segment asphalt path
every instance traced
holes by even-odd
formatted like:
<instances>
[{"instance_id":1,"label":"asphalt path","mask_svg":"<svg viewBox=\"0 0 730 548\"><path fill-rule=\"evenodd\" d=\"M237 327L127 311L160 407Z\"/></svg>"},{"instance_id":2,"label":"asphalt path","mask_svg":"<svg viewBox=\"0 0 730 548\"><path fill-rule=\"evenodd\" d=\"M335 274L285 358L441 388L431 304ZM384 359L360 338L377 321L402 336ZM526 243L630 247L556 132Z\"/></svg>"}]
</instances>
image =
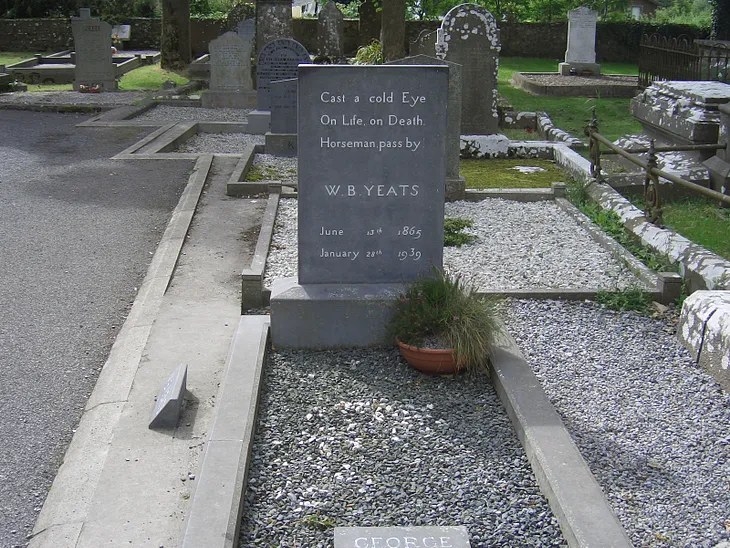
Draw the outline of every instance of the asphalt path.
<instances>
[{"instance_id":1,"label":"asphalt path","mask_svg":"<svg viewBox=\"0 0 730 548\"><path fill-rule=\"evenodd\" d=\"M122 325L169 218L184 187L193 164L189 161L155 160L112 160L108 159L152 131L148 128L74 128L88 116L80 115L0 110L0 548L25 546L33 526L118 329Z\"/></svg>"}]
</instances>

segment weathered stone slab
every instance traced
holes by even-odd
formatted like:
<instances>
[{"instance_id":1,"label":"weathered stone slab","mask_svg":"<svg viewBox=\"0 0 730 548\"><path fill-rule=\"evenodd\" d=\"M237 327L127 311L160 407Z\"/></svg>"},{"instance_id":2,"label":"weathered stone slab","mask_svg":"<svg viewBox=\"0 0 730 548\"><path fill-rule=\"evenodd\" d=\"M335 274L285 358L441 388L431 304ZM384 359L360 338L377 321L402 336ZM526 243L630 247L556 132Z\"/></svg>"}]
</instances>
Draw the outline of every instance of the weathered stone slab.
<instances>
[{"instance_id":1,"label":"weathered stone slab","mask_svg":"<svg viewBox=\"0 0 730 548\"><path fill-rule=\"evenodd\" d=\"M298 81L295 77L290 79L280 80L271 82L270 88L271 92L271 116L270 127L272 133L287 134L297 134L297 89Z\"/></svg>"},{"instance_id":2,"label":"weathered stone slab","mask_svg":"<svg viewBox=\"0 0 730 548\"><path fill-rule=\"evenodd\" d=\"M90 17L90 9L80 9L80 16L70 19L74 38L75 56L75 78L73 86L76 91L82 86L98 86L102 90L112 90L117 89L116 72L112 57L111 42L111 25L103 21Z\"/></svg>"},{"instance_id":3,"label":"weathered stone slab","mask_svg":"<svg viewBox=\"0 0 730 548\"><path fill-rule=\"evenodd\" d=\"M596 30L596 25L598 14L587 7L582 6L568 12L568 33L567 46L564 63L560 63L559 67L561 75L580 74L586 70L596 75L600 74L600 65L596 64L595 42Z\"/></svg>"},{"instance_id":4,"label":"weathered stone slab","mask_svg":"<svg viewBox=\"0 0 730 548\"><path fill-rule=\"evenodd\" d=\"M172 373L158 394L156 402L148 428L175 428L178 422L186 389L187 371L187 366L181 363Z\"/></svg>"},{"instance_id":5,"label":"weathered stone slab","mask_svg":"<svg viewBox=\"0 0 730 548\"><path fill-rule=\"evenodd\" d=\"M467 528L462 526L439 526L409 527L336 527L334 534L334 548L469 548L470 546Z\"/></svg>"},{"instance_id":6,"label":"weathered stone slab","mask_svg":"<svg viewBox=\"0 0 730 548\"><path fill-rule=\"evenodd\" d=\"M318 16L318 32L317 39L319 55L335 61L341 60L344 56L343 50L344 46L344 16L333 0L325 4L321 9Z\"/></svg>"},{"instance_id":7,"label":"weathered stone slab","mask_svg":"<svg viewBox=\"0 0 730 548\"><path fill-rule=\"evenodd\" d=\"M293 37L291 0L259 0L256 4L256 50L257 55L265 45L277 39Z\"/></svg>"},{"instance_id":8,"label":"weathered stone slab","mask_svg":"<svg viewBox=\"0 0 730 548\"><path fill-rule=\"evenodd\" d=\"M463 65L461 134L492 134L498 132L497 89L497 76L500 47L499 32L495 19L491 13L483 7L475 4L462 4L451 9L443 19L436 48L438 58Z\"/></svg>"},{"instance_id":9,"label":"weathered stone slab","mask_svg":"<svg viewBox=\"0 0 730 548\"><path fill-rule=\"evenodd\" d=\"M256 99L251 76L251 55L250 44L234 32L227 32L210 42L209 46L210 82L209 89L203 92L201 99L203 108L254 108Z\"/></svg>"},{"instance_id":10,"label":"weathered stone slab","mask_svg":"<svg viewBox=\"0 0 730 548\"><path fill-rule=\"evenodd\" d=\"M425 55L417 55L386 63L394 65L444 65L449 67L449 81L447 107L446 158L446 174L447 186L450 190L446 196L447 201L463 199L464 193L464 180L459 175L460 153L462 98L462 67L458 64Z\"/></svg>"},{"instance_id":11,"label":"weathered stone slab","mask_svg":"<svg viewBox=\"0 0 730 548\"><path fill-rule=\"evenodd\" d=\"M445 161L446 111L441 106L448 102L448 68L439 66L324 66L307 65L299 67L299 283L306 284L404 283L431 274L434 267L442 267Z\"/></svg>"},{"instance_id":12,"label":"weathered stone slab","mask_svg":"<svg viewBox=\"0 0 730 548\"><path fill-rule=\"evenodd\" d=\"M266 44L261 50L258 56L257 69L257 110L264 111L269 111L271 106L270 85L272 81L289 79L297 77L297 68L300 63L310 63L310 58L308 52L300 43L294 40L285 38L275 40Z\"/></svg>"}]
</instances>

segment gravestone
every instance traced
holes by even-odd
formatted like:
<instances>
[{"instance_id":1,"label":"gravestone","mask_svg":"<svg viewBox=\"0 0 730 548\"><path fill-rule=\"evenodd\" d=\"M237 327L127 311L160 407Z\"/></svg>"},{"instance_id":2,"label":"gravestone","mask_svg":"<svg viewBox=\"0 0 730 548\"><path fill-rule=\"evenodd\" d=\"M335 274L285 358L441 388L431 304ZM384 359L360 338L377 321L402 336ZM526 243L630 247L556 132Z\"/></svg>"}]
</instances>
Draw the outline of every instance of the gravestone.
<instances>
[{"instance_id":1,"label":"gravestone","mask_svg":"<svg viewBox=\"0 0 730 548\"><path fill-rule=\"evenodd\" d=\"M252 51L255 38L255 19L250 18L240 21L237 25L237 33L248 45L250 51Z\"/></svg>"},{"instance_id":2,"label":"gravestone","mask_svg":"<svg viewBox=\"0 0 730 548\"><path fill-rule=\"evenodd\" d=\"M275 40L282 38L293 38L292 17L292 4L291 0L260 0L256 2L256 21L255 25L256 35L256 54L257 56L264 46Z\"/></svg>"},{"instance_id":3,"label":"gravestone","mask_svg":"<svg viewBox=\"0 0 730 548\"><path fill-rule=\"evenodd\" d=\"M589 72L593 75L600 75L600 65L596 63L595 41L596 33L596 25L598 14L585 6L568 11L568 31L567 46L564 63L559 63L559 71L562 76L579 75L584 72Z\"/></svg>"},{"instance_id":4,"label":"gravestone","mask_svg":"<svg viewBox=\"0 0 730 548\"><path fill-rule=\"evenodd\" d=\"M469 135L478 134L495 134L498 130L497 91L497 76L500 47L499 34L495 18L484 7L473 4L462 4L451 9L443 19L436 47L437 57L461 65L463 78L462 93L461 133Z\"/></svg>"},{"instance_id":5,"label":"gravestone","mask_svg":"<svg viewBox=\"0 0 730 548\"><path fill-rule=\"evenodd\" d=\"M320 10L318 17L318 34L317 38L319 55L334 61L338 61L343 58L344 28L344 17L340 9L336 6L335 2L331 0Z\"/></svg>"},{"instance_id":6,"label":"gravestone","mask_svg":"<svg viewBox=\"0 0 730 548\"><path fill-rule=\"evenodd\" d=\"M97 85L101 91L117 89L116 68L112 60L111 39L111 25L98 19L90 17L90 10L86 8L81 8L79 17L72 18L71 22L75 51L75 67L73 87L77 91L83 86L91 88Z\"/></svg>"},{"instance_id":7,"label":"gravestone","mask_svg":"<svg viewBox=\"0 0 730 548\"><path fill-rule=\"evenodd\" d=\"M359 45L362 46L368 45L374 40L379 39L380 33L380 28L381 14L377 9L372 0L364 0L360 5L358 9L359 23L358 21Z\"/></svg>"},{"instance_id":8,"label":"gravestone","mask_svg":"<svg viewBox=\"0 0 730 548\"><path fill-rule=\"evenodd\" d=\"M411 548L470 548L470 544L467 527L461 526L439 526L409 527L336 527L334 533L334 548L370 548L374 547Z\"/></svg>"},{"instance_id":9,"label":"gravestone","mask_svg":"<svg viewBox=\"0 0 730 548\"><path fill-rule=\"evenodd\" d=\"M298 279L277 280L271 292L272 342L279 346L314 347L384 344L388 340L385 325L404 283L433 274L434 268L442 268L445 160L446 110L441 107L448 101L448 68L444 66L366 66L304 65L299 67L298 150L299 164ZM326 322L312 322L312 318L327 318Z\"/></svg>"},{"instance_id":10,"label":"gravestone","mask_svg":"<svg viewBox=\"0 0 730 548\"><path fill-rule=\"evenodd\" d=\"M118 25L112 26L112 35L116 35L116 36L120 42L119 46L121 47L121 43L130 41L131 37L131 25Z\"/></svg>"},{"instance_id":11,"label":"gravestone","mask_svg":"<svg viewBox=\"0 0 730 548\"><path fill-rule=\"evenodd\" d=\"M447 107L447 124L445 154L445 163L446 185L445 198L448 202L464 199L465 193L465 179L459 176L460 158L461 130L462 72L462 65L423 55L416 55L388 63L392 65L444 65L449 67L449 77Z\"/></svg>"},{"instance_id":12,"label":"gravestone","mask_svg":"<svg viewBox=\"0 0 730 548\"><path fill-rule=\"evenodd\" d=\"M409 56L424 55L432 57L436 55L436 43L438 34L436 30L424 29L419 34L415 41L410 43L409 50Z\"/></svg>"},{"instance_id":13,"label":"gravestone","mask_svg":"<svg viewBox=\"0 0 730 548\"><path fill-rule=\"evenodd\" d=\"M252 89L250 44L244 41L237 33L227 32L210 42L209 46L210 54L210 81L209 88L201 96L203 108L254 108L256 101L256 94Z\"/></svg>"},{"instance_id":14,"label":"gravestone","mask_svg":"<svg viewBox=\"0 0 730 548\"><path fill-rule=\"evenodd\" d=\"M278 80L283 80L297 77L297 68L300 63L310 63L310 58L306 48L294 40L285 38L271 41L263 47L258 55L257 70L257 91L256 110L248 114L248 132L264 134L270 130L270 82Z\"/></svg>"},{"instance_id":15,"label":"gravestone","mask_svg":"<svg viewBox=\"0 0 730 548\"><path fill-rule=\"evenodd\" d=\"M266 153L279 156L295 156L297 152L297 91L298 79L294 78L271 82L271 131L266 133L265 138Z\"/></svg>"}]
</instances>

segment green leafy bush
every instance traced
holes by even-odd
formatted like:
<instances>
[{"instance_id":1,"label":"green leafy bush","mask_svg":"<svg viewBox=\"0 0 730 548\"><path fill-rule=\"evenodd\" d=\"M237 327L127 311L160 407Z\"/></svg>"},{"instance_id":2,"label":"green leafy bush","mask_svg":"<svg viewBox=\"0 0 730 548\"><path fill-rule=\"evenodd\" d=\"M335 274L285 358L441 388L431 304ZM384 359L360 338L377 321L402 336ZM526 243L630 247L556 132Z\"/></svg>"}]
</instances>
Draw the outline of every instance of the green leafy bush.
<instances>
[{"instance_id":1,"label":"green leafy bush","mask_svg":"<svg viewBox=\"0 0 730 548\"><path fill-rule=\"evenodd\" d=\"M352 64L359 65L376 65L384 63L382 48L382 44L377 40L373 40L370 44L359 48L355 57L352 62Z\"/></svg>"},{"instance_id":2,"label":"green leafy bush","mask_svg":"<svg viewBox=\"0 0 730 548\"><path fill-rule=\"evenodd\" d=\"M473 227L473 221L462 218L447 218L444 222L444 246L449 247L461 247L462 245L472 243L477 239L475 235L462 232L465 228L469 228Z\"/></svg>"}]
</instances>

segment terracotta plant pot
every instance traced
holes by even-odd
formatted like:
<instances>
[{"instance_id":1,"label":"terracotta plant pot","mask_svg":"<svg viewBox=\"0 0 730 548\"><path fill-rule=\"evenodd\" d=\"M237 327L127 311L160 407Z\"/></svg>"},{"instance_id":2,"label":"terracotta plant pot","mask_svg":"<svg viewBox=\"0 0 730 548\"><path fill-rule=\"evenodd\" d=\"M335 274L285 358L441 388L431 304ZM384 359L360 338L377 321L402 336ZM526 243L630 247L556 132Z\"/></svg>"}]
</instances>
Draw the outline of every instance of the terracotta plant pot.
<instances>
[{"instance_id":1,"label":"terracotta plant pot","mask_svg":"<svg viewBox=\"0 0 730 548\"><path fill-rule=\"evenodd\" d=\"M397 343L401 354L406 361L413 367L422 372L430 374L453 374L458 373L454 354L452 349L435 349L421 348L403 343L396 338Z\"/></svg>"}]
</instances>

